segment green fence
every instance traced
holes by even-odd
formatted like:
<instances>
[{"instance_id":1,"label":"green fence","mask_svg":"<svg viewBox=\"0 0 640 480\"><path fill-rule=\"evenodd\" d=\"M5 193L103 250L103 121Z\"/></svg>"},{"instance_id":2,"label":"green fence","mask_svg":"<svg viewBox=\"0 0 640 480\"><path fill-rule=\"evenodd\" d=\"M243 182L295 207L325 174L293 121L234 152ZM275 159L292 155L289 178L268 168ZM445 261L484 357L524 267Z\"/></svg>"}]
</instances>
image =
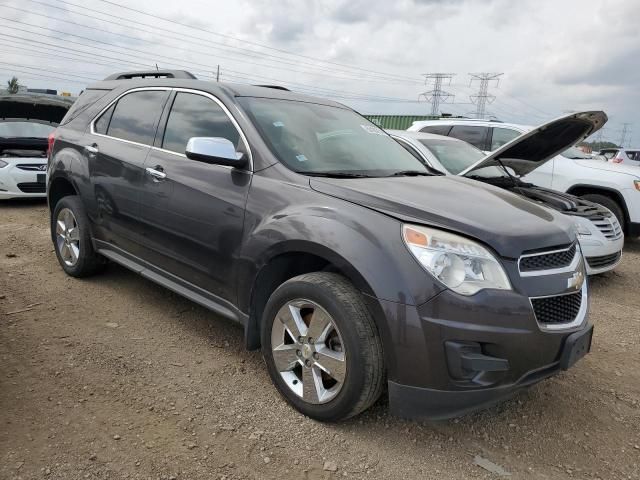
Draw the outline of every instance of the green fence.
<instances>
[{"instance_id":1,"label":"green fence","mask_svg":"<svg viewBox=\"0 0 640 480\"><path fill-rule=\"evenodd\" d=\"M428 115L365 115L363 116L373 123L384 129L405 130L411 126L414 121L429 120L437 119L440 117Z\"/></svg>"}]
</instances>

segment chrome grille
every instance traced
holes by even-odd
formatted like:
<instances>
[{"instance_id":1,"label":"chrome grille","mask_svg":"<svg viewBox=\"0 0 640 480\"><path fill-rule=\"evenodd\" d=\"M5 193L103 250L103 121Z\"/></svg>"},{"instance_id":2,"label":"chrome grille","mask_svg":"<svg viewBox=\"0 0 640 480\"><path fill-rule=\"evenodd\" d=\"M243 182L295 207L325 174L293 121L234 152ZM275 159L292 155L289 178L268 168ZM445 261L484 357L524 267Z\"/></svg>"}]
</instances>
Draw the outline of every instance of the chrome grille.
<instances>
[{"instance_id":1,"label":"chrome grille","mask_svg":"<svg viewBox=\"0 0 640 480\"><path fill-rule=\"evenodd\" d=\"M549 270L560 268L567 267L571 264L576 254L576 243L563 250L557 250L532 254L523 255L519 261L519 267L521 273Z\"/></svg>"},{"instance_id":2,"label":"chrome grille","mask_svg":"<svg viewBox=\"0 0 640 480\"><path fill-rule=\"evenodd\" d=\"M27 171L46 171L47 164L18 164L16 168Z\"/></svg>"},{"instance_id":3,"label":"chrome grille","mask_svg":"<svg viewBox=\"0 0 640 480\"><path fill-rule=\"evenodd\" d=\"M612 215L608 217L600 217L592 218L591 220L598 230L608 239L613 241L618 239L622 237L623 233L622 229L615 215Z\"/></svg>"}]
</instances>

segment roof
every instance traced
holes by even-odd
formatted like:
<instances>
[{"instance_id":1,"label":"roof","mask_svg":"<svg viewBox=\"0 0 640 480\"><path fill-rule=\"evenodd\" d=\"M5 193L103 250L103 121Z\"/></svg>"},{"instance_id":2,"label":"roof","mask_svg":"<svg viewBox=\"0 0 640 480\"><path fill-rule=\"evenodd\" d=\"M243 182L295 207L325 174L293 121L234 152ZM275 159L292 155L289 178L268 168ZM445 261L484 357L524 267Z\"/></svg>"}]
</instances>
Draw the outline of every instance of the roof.
<instances>
[{"instance_id":1,"label":"roof","mask_svg":"<svg viewBox=\"0 0 640 480\"><path fill-rule=\"evenodd\" d=\"M461 140L451 137L436 134L420 132L415 131L397 130L387 130L385 131L391 135L418 140L424 139L425 140L440 140L461 141Z\"/></svg>"},{"instance_id":2,"label":"roof","mask_svg":"<svg viewBox=\"0 0 640 480\"><path fill-rule=\"evenodd\" d=\"M118 88L129 89L147 87L166 87L198 89L216 95L223 94L232 97L250 97L269 98L305 102L333 106L343 108L349 108L344 105L321 97L300 94L271 87L259 86L221 82L213 82L201 80L184 78L132 78L134 79L106 80L89 85L87 89L95 89L112 90Z\"/></svg>"},{"instance_id":3,"label":"roof","mask_svg":"<svg viewBox=\"0 0 640 480\"><path fill-rule=\"evenodd\" d=\"M522 130L527 131L533 128L532 126L512 123L498 122L489 120L473 119L441 118L443 119L433 120L415 121L412 125L412 127L420 127L436 125L460 125L483 126L488 126L500 128L501 127L513 127Z\"/></svg>"}]
</instances>

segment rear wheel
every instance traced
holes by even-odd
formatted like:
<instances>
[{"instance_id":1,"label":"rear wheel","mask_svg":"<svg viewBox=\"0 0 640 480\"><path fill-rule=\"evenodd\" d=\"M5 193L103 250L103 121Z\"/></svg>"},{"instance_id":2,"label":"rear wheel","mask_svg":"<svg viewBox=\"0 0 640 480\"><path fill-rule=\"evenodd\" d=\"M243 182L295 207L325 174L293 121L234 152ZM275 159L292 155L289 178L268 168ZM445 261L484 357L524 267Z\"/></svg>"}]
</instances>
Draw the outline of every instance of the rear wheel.
<instances>
[{"instance_id":1,"label":"rear wheel","mask_svg":"<svg viewBox=\"0 0 640 480\"><path fill-rule=\"evenodd\" d=\"M338 421L360 413L376 401L382 390L384 375L382 346L373 321L358 291L343 276L325 272L317 272L298 276L284 283L271 296L264 311L262 327L262 350L271 378L279 391L291 405L307 416L322 421Z\"/></svg>"},{"instance_id":2,"label":"rear wheel","mask_svg":"<svg viewBox=\"0 0 640 480\"><path fill-rule=\"evenodd\" d=\"M611 198L607 196L599 194L585 194L580 197L590 201L602 205L610 210L616 217L622 228L624 229L625 223L625 218L623 210L617 202Z\"/></svg>"},{"instance_id":3,"label":"rear wheel","mask_svg":"<svg viewBox=\"0 0 640 480\"><path fill-rule=\"evenodd\" d=\"M94 251L90 236L89 221L80 198L76 196L65 196L54 207L51 226L56 255L60 264L67 274L76 277L82 277L92 275L104 268L106 260Z\"/></svg>"}]
</instances>

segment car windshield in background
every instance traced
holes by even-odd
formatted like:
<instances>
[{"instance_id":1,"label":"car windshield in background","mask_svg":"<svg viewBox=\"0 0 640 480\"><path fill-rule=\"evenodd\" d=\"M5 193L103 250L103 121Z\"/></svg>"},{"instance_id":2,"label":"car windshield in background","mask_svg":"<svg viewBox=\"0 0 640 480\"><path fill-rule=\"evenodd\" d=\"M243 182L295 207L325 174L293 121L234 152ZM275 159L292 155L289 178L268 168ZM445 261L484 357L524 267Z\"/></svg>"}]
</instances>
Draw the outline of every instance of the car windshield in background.
<instances>
[{"instance_id":1,"label":"car windshield in background","mask_svg":"<svg viewBox=\"0 0 640 480\"><path fill-rule=\"evenodd\" d=\"M8 121L6 122L0 122L0 137L5 138L47 138L49 134L53 132L55 128L54 126L45 124L22 121Z\"/></svg>"},{"instance_id":2,"label":"car windshield in background","mask_svg":"<svg viewBox=\"0 0 640 480\"><path fill-rule=\"evenodd\" d=\"M429 139L419 139L419 142L423 144L450 173L456 175L479 161L486 156L481 150L465 142L451 140ZM497 167L485 167L474 172L474 175L489 177L504 176L505 172L501 169Z\"/></svg>"},{"instance_id":3,"label":"car windshield in background","mask_svg":"<svg viewBox=\"0 0 640 480\"><path fill-rule=\"evenodd\" d=\"M585 153L576 147L572 147L562 152L561 155L566 158L573 159L592 159L594 158L590 155Z\"/></svg>"},{"instance_id":4,"label":"car windshield in background","mask_svg":"<svg viewBox=\"0 0 640 480\"><path fill-rule=\"evenodd\" d=\"M428 169L381 129L349 109L295 101L247 97L239 100L258 127L264 139L278 159L287 167L302 174L352 177L424 174L429 174Z\"/></svg>"}]
</instances>

